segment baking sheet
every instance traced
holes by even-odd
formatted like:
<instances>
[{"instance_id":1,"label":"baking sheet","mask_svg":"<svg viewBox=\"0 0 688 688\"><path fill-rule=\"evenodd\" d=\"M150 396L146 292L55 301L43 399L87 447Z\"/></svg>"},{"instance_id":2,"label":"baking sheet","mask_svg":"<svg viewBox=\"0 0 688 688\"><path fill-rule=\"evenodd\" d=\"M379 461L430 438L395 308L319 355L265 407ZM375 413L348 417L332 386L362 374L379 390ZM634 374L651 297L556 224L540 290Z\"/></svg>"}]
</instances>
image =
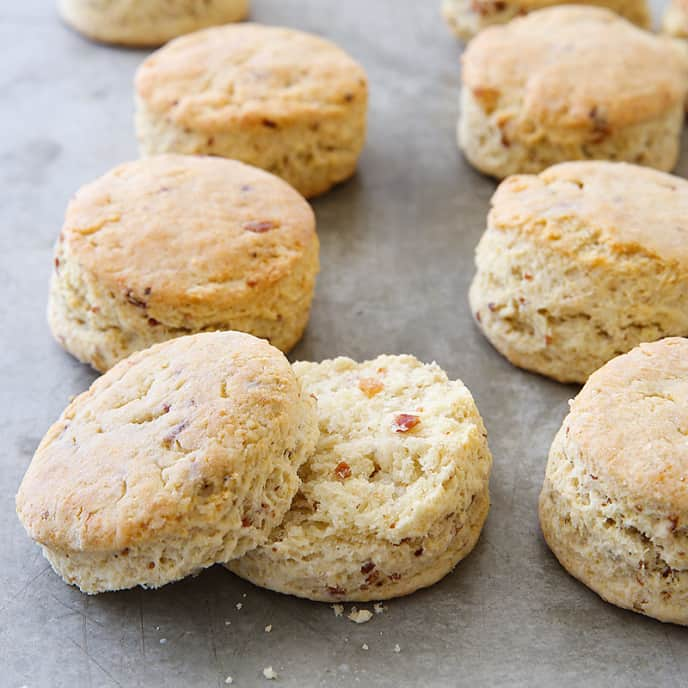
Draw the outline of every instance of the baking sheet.
<instances>
[{"instance_id":1,"label":"baking sheet","mask_svg":"<svg viewBox=\"0 0 688 688\"><path fill-rule=\"evenodd\" d=\"M495 461L491 486L493 507L477 550L440 584L405 599L385 603L385 611L362 626L335 616L330 607L256 589L219 567L155 592L138 590L88 597L65 585L51 570L14 515L14 493L39 439L73 395L87 388L95 375L62 352L51 340L44 316L52 249L69 196L82 184L137 154L132 123L132 76L145 52L106 48L89 43L60 25L48 0L3 1L0 16L1 65L0 164L2 222L0 260L2 450L0 478L0 687L223 686L228 675L236 686L268 685L261 670L272 665L279 686L599 686L688 686L688 637L685 631L609 606L567 575L548 552L538 531L536 508L548 447L575 390L520 371L502 359L472 325L465 296L473 271L473 250L480 236L494 183L474 172L461 158L455 145L460 48L443 25L435 0L254 0L254 19L316 32L334 40L365 64L371 81L370 135L356 178L314 202L322 245L322 269L309 331L292 357L317 360L342 354L363 360L383 352L412 353L427 361L434 360L470 386L485 420Z\"/></svg>"}]
</instances>

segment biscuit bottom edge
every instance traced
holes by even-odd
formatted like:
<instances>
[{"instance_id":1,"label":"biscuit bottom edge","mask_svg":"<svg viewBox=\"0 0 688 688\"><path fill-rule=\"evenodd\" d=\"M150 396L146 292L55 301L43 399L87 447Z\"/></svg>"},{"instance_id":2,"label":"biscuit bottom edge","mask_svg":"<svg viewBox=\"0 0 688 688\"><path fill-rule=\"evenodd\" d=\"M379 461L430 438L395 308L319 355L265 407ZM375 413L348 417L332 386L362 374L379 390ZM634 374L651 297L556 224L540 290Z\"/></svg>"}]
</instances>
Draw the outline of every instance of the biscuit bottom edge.
<instances>
[{"instance_id":1,"label":"biscuit bottom edge","mask_svg":"<svg viewBox=\"0 0 688 688\"><path fill-rule=\"evenodd\" d=\"M592 533L583 522L575 525L571 516L578 508L546 478L539 501L539 520L546 544L566 571L608 603L665 622L688 626L688 572L666 568L649 568L641 562L636 566L632 566L622 552L614 549L612 536L608 535L608 545L601 537L607 532L603 521L599 522L601 533Z\"/></svg>"},{"instance_id":2,"label":"biscuit bottom edge","mask_svg":"<svg viewBox=\"0 0 688 688\"><path fill-rule=\"evenodd\" d=\"M410 575L397 577L394 573L387 578L384 585L363 590L358 589L346 591L338 586L324 587L320 578L295 575L289 576L287 561L284 567L275 566L275 560L261 557L260 549L249 552L247 556L225 564L230 571L254 584L277 592L315 601L330 603L337 602L369 602L405 596L435 584L452 572L455 567L470 554L477 544L488 515L490 503L489 488L487 487L476 495L468 510L457 515L451 520L456 530L444 552L433 561L425 560L425 567L420 567ZM376 542L376 546L393 550L399 546L388 542Z\"/></svg>"}]
</instances>

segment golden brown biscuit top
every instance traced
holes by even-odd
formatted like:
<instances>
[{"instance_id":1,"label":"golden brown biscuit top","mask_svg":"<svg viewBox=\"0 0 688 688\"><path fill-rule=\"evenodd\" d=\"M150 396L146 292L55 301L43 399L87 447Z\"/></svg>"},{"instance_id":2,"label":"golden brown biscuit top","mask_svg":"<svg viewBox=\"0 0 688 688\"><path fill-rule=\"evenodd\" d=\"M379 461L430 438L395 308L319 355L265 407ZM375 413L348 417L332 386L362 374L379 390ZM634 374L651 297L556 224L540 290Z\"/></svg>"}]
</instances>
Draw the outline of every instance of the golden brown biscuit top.
<instances>
[{"instance_id":1,"label":"golden brown biscuit top","mask_svg":"<svg viewBox=\"0 0 688 688\"><path fill-rule=\"evenodd\" d=\"M546 244L551 249L572 255L582 262L588 259L599 265L605 258L605 249L612 249L611 264L614 255L641 253L678 265L688 271L688 180L644 167L622 163L587 161L565 163L553 166L538 175L515 175L502 182L493 198L487 225L495 229L517 231Z\"/></svg>"},{"instance_id":2,"label":"golden brown biscuit top","mask_svg":"<svg viewBox=\"0 0 688 688\"><path fill-rule=\"evenodd\" d=\"M318 37L290 29L250 24L241 24L211 28L176 39L149 57L139 68L136 78L136 93L152 111L165 114L177 125L212 131L244 125L255 125L275 128L299 118L316 118L338 113L356 100L367 98L367 77L361 66L334 44Z\"/></svg>"},{"instance_id":3,"label":"golden brown biscuit top","mask_svg":"<svg viewBox=\"0 0 688 688\"><path fill-rule=\"evenodd\" d=\"M614 359L593 374L571 405L571 411L564 424L566 454L580 457L592 477L612 499L630 499L632 503L663 512L669 517L670 529L688 526L688 339L668 338L658 342L640 345L629 353Z\"/></svg>"},{"instance_id":4,"label":"golden brown biscuit top","mask_svg":"<svg viewBox=\"0 0 688 688\"><path fill-rule=\"evenodd\" d=\"M661 115L684 99L688 85L686 58L670 39L659 37L638 28L605 8L577 6L559 6L538 11L504 25L491 27L480 33L468 46L463 57L463 81L487 111L506 108L510 117L517 117L535 129L592 131L604 136L611 129L646 121Z\"/></svg>"},{"instance_id":5,"label":"golden brown biscuit top","mask_svg":"<svg viewBox=\"0 0 688 688\"><path fill-rule=\"evenodd\" d=\"M266 172L232 160L189 156L163 155L123 164L79 191L69 205L57 252L77 261L81 268L96 276L100 284L124 295L133 305L152 306L170 304L181 309L209 301L219 308L244 293L273 283L286 275L305 252L317 244L314 215L308 203L285 182Z\"/></svg>"},{"instance_id":6,"label":"golden brown biscuit top","mask_svg":"<svg viewBox=\"0 0 688 688\"><path fill-rule=\"evenodd\" d=\"M209 525L219 520L226 511L226 499L242 502L253 481L256 461L266 461L284 449L285 439L294 433L294 409L300 404L300 388L285 356L262 339L235 332L215 332L177 338L135 354L108 371L70 404L40 443L17 494L17 512L32 538L51 547L90 551L113 551L150 541L171 533L183 536L199 518ZM224 525L241 529L241 513L238 523Z\"/></svg>"}]
</instances>

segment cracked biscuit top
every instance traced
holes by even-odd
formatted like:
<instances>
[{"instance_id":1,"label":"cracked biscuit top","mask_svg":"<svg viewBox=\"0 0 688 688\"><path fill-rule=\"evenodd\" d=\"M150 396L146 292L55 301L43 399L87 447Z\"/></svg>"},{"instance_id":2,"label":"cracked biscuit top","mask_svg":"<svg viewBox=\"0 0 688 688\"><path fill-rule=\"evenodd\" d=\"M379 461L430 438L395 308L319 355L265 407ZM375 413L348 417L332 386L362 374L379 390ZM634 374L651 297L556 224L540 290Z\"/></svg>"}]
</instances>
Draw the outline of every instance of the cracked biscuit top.
<instances>
[{"instance_id":1,"label":"cracked biscuit top","mask_svg":"<svg viewBox=\"0 0 688 688\"><path fill-rule=\"evenodd\" d=\"M662 116L682 102L686 94L688 67L685 55L670 39L659 37L638 28L607 9L581 6L559 6L538 11L502 26L491 27L480 33L468 46L463 56L463 81L487 113L499 116L500 126L515 126L535 142L542 131L562 140L579 135L604 137L616 129L646 122Z\"/></svg>"},{"instance_id":2,"label":"cracked biscuit top","mask_svg":"<svg viewBox=\"0 0 688 688\"><path fill-rule=\"evenodd\" d=\"M313 35L289 29L251 24L241 24L211 28L178 38L149 57L140 67L136 77L136 93L151 112L163 113L177 126L212 132L235 130L237 126L280 127L305 119L325 119L332 114L336 116L367 97L367 78L361 66L333 43Z\"/></svg>"},{"instance_id":3,"label":"cracked biscuit top","mask_svg":"<svg viewBox=\"0 0 688 688\"><path fill-rule=\"evenodd\" d=\"M201 529L209 530L221 538L229 532L243 538L255 536L246 517L248 509L258 514L288 508L292 496L281 485L290 474L296 491L298 462L305 460L304 446L313 446L317 434L314 401L303 393L286 357L262 339L236 332L216 332L177 338L130 356L94 382L90 389L76 398L42 439L17 494L17 513L32 538L54 550L114 551L155 542L170 536L193 539ZM267 487L277 476L281 478L276 486Z\"/></svg>"},{"instance_id":4,"label":"cracked biscuit top","mask_svg":"<svg viewBox=\"0 0 688 688\"><path fill-rule=\"evenodd\" d=\"M225 308L289 275L297 264L318 249L314 215L308 203L289 185L273 175L239 162L217 158L174 155L161 155L121 165L79 191L68 206L65 222L56 249L56 270L61 271L69 263L75 264L114 297L162 316L169 309L182 313L211 305L214 310Z\"/></svg>"},{"instance_id":5,"label":"cracked biscuit top","mask_svg":"<svg viewBox=\"0 0 688 688\"><path fill-rule=\"evenodd\" d=\"M611 500L622 499L639 508L639 512L661 512L667 517L666 528L671 532L688 527L688 338L668 338L649 344L642 344L629 353L614 359L593 374L571 405L571 411L564 424L564 447L566 455L582 462L596 484Z\"/></svg>"},{"instance_id":6,"label":"cracked biscuit top","mask_svg":"<svg viewBox=\"0 0 688 688\"><path fill-rule=\"evenodd\" d=\"M560 253L574 256L577 261L590 263L596 267L614 262L616 257L639 254L676 266L679 271L688 272L688 182L682 178L643 167L622 163L588 161L563 163L552 167L537 175L518 175L508 178L500 185L493 198L487 225L492 229L517 232Z\"/></svg>"}]
</instances>

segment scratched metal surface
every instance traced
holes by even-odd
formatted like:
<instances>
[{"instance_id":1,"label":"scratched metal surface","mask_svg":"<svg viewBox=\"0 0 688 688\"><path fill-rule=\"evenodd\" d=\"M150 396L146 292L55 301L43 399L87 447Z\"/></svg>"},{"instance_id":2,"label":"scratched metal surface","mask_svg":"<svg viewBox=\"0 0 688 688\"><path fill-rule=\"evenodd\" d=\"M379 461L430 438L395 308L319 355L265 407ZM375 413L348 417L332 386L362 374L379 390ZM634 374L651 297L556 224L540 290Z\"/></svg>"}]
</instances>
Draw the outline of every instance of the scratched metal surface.
<instances>
[{"instance_id":1,"label":"scratched metal surface","mask_svg":"<svg viewBox=\"0 0 688 688\"><path fill-rule=\"evenodd\" d=\"M608 606L565 574L545 548L537 526L536 503L548 446L574 390L513 369L492 350L471 324L465 298L475 249L494 184L469 169L454 147L460 49L443 26L434 0L422 4L405 0L255 0L254 19L321 33L343 45L369 69L372 93L369 140L356 179L315 202L322 245L322 269L310 330L294 356L317 360L343 353L361 359L383 352L407 352L435 361L470 385L485 418L495 461L492 483L493 505L481 542L471 557L434 588L388 604L386 612L360 627L334 615L330 607L258 590L219 567L158 591L135 590L89 598L62 583L23 532L14 514L13 495L39 439L72 395L85 389L95 376L58 349L49 336L44 316L52 247L68 196L81 184L137 154L131 121L131 78L144 53L92 45L59 25L49 1L3 2L0 11L0 73L1 327L0 584L0 687L222 686L229 675L237 686L265 685L261 670L271 664L281 686L418 685L598 686L688 686L687 632Z\"/></svg>"}]
</instances>

